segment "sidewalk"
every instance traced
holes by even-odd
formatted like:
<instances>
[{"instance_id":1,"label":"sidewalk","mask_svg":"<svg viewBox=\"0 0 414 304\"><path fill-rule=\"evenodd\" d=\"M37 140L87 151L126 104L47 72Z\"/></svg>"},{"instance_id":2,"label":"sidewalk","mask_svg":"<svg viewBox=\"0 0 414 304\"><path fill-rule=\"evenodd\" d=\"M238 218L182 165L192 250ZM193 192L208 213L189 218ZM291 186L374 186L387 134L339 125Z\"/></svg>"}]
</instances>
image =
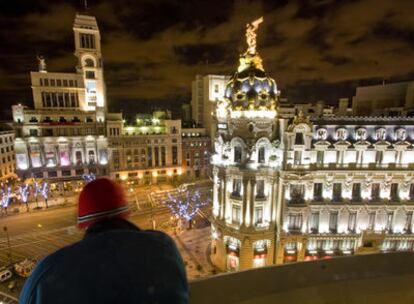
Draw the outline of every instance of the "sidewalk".
<instances>
[{"instance_id":1,"label":"sidewalk","mask_svg":"<svg viewBox=\"0 0 414 304\"><path fill-rule=\"evenodd\" d=\"M211 233L211 228L209 227L199 229L195 229L187 230L178 235L172 235L176 242L177 246L181 253L185 263L188 278L190 280L203 277L207 277L216 274L217 272L216 268L212 265L209 257L210 253Z\"/></svg>"},{"instance_id":2,"label":"sidewalk","mask_svg":"<svg viewBox=\"0 0 414 304\"><path fill-rule=\"evenodd\" d=\"M39 212L43 210L55 209L55 208L71 206L76 205L77 198L76 194L68 197L54 197L48 200L48 207L47 209L44 199L39 199L37 204L35 201L30 201L28 204L29 208L29 212ZM7 215L3 213L5 212L0 213L0 216L11 216L21 214L27 213L27 208L25 204L16 203L9 206L7 211Z\"/></svg>"}]
</instances>

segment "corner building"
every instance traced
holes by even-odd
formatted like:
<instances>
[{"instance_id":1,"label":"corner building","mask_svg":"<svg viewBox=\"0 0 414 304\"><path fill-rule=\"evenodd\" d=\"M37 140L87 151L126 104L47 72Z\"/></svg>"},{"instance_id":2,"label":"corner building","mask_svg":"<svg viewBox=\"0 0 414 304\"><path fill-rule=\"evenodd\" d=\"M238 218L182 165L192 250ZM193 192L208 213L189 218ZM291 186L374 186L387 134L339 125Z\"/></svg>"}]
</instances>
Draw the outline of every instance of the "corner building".
<instances>
[{"instance_id":1,"label":"corner building","mask_svg":"<svg viewBox=\"0 0 414 304\"><path fill-rule=\"evenodd\" d=\"M277 200L280 189L280 173L283 157L283 152L280 142L281 127L277 118L278 92L275 81L267 75L263 68L261 59L257 52L249 47L248 51L240 57L240 63L237 71L227 84L223 100L219 101L216 111L217 125L217 137L215 143L215 153L212 158L214 183L213 194L213 214L214 218L212 226L213 241L212 248L212 259L219 268L229 270L236 270L267 265L274 263L274 249L277 233L277 220L280 216L280 204Z\"/></svg>"},{"instance_id":2,"label":"corner building","mask_svg":"<svg viewBox=\"0 0 414 304\"><path fill-rule=\"evenodd\" d=\"M21 178L44 178L54 182L58 182L65 187L72 188L76 186L76 182L84 173L93 173L99 175L108 175L108 142L106 134L108 115L122 121L122 117L107 112L106 91L104 78L100 31L95 17L81 14L76 14L73 26L75 49L74 53L78 61L75 73L48 72L44 58L39 57L39 66L38 71L31 71L31 85L33 97L34 109L29 109L21 105L12 106L13 116L13 126L16 133L15 146L17 173Z\"/></svg>"},{"instance_id":3,"label":"corner building","mask_svg":"<svg viewBox=\"0 0 414 304\"><path fill-rule=\"evenodd\" d=\"M215 153L212 158L214 183L211 257L214 264L222 270L233 271L274 264L310 260L370 252L383 252L413 250L414 237L412 233L414 205L414 179L412 173L413 166L410 160L414 158L414 119L410 117L388 117L316 116L311 119L300 112L293 118L283 118L278 111L278 91L275 81L266 74L260 57L250 41L247 52L241 56L238 70L227 84L223 98L218 103L216 111L217 127L217 136L215 140Z\"/></svg>"}]
</instances>

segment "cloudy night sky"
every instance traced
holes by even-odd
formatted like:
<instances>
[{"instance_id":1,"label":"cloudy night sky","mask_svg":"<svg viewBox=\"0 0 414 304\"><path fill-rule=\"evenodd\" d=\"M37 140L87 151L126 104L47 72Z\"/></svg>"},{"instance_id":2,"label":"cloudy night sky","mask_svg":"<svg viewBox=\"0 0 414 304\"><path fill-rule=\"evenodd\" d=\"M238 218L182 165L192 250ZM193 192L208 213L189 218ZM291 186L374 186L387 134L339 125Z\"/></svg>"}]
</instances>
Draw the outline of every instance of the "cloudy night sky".
<instances>
[{"instance_id":1,"label":"cloudy night sky","mask_svg":"<svg viewBox=\"0 0 414 304\"><path fill-rule=\"evenodd\" d=\"M191 82L197 74L215 73L232 74L238 64L238 55L245 50L245 24L263 15L265 21L259 28L258 49L263 59L265 69L276 81L283 96L294 102L304 102L322 100L332 103L340 97L351 97L356 85L414 79L414 61L413 57L414 41L414 1L404 0L318 1L235 1L219 0L199 1L181 0L159 1L154 0L130 1L125 0L109 1L88 0L88 13L97 17L102 37L105 77L110 110L137 111L148 111L157 107L175 109L183 102L190 102ZM19 102L32 106L29 71L37 69L36 54L45 56L49 71L62 72L73 72L76 64L72 26L75 13L81 10L83 1L38 0L24 1L14 0L0 3L0 37L1 41L0 64L0 90L2 118L10 114L10 105Z\"/></svg>"}]
</instances>

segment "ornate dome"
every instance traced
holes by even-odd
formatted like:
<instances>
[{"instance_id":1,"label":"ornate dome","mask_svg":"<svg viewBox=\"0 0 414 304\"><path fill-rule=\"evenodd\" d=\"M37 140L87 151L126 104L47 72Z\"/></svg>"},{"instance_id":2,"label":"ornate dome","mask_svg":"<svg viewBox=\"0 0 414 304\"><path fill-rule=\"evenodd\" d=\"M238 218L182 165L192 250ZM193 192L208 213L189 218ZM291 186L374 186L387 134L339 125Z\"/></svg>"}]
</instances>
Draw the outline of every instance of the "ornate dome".
<instances>
[{"instance_id":1,"label":"ornate dome","mask_svg":"<svg viewBox=\"0 0 414 304\"><path fill-rule=\"evenodd\" d=\"M252 23L247 25L247 29L246 34L248 46L247 52L240 56L240 63L237 71L227 85L225 91L224 97L230 107L234 111L274 111L276 107L278 91L275 81L267 75L262 66L262 60L256 50L256 30L263 19L261 18Z\"/></svg>"},{"instance_id":2,"label":"ornate dome","mask_svg":"<svg viewBox=\"0 0 414 304\"><path fill-rule=\"evenodd\" d=\"M277 88L275 81L271 78L262 70L257 68L253 63L246 68L240 71L237 71L227 85L226 88L224 97L229 101L232 109L237 111L260 110L276 110Z\"/></svg>"}]
</instances>

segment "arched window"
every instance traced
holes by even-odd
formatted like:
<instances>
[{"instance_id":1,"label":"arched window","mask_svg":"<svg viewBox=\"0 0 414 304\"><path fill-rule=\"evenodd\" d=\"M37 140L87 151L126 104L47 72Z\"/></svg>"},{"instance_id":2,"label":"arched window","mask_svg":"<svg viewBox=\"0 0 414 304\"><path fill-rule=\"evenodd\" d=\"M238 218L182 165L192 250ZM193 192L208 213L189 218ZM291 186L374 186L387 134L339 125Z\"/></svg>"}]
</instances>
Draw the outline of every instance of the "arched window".
<instances>
[{"instance_id":1,"label":"arched window","mask_svg":"<svg viewBox=\"0 0 414 304\"><path fill-rule=\"evenodd\" d=\"M346 140L346 139L348 135L348 131L344 128L340 128L336 130L336 136L337 140Z\"/></svg>"},{"instance_id":2,"label":"arched window","mask_svg":"<svg viewBox=\"0 0 414 304\"><path fill-rule=\"evenodd\" d=\"M316 133L317 136L316 136L318 140L326 140L327 136L327 130L325 128L321 128L317 130Z\"/></svg>"},{"instance_id":3,"label":"arched window","mask_svg":"<svg viewBox=\"0 0 414 304\"><path fill-rule=\"evenodd\" d=\"M403 128L398 128L395 133L395 136L397 140L405 140L406 138L406 130Z\"/></svg>"},{"instance_id":4,"label":"arched window","mask_svg":"<svg viewBox=\"0 0 414 304\"><path fill-rule=\"evenodd\" d=\"M86 58L84 61L84 66L89 67L93 67L95 66L94 61L90 58Z\"/></svg>"},{"instance_id":5,"label":"arched window","mask_svg":"<svg viewBox=\"0 0 414 304\"><path fill-rule=\"evenodd\" d=\"M366 140L367 136L367 130L364 128L358 128L355 133L355 136L357 140Z\"/></svg>"},{"instance_id":6,"label":"arched window","mask_svg":"<svg viewBox=\"0 0 414 304\"><path fill-rule=\"evenodd\" d=\"M242 150L241 146L235 146L234 149L234 162L241 162L242 158Z\"/></svg>"}]
</instances>

